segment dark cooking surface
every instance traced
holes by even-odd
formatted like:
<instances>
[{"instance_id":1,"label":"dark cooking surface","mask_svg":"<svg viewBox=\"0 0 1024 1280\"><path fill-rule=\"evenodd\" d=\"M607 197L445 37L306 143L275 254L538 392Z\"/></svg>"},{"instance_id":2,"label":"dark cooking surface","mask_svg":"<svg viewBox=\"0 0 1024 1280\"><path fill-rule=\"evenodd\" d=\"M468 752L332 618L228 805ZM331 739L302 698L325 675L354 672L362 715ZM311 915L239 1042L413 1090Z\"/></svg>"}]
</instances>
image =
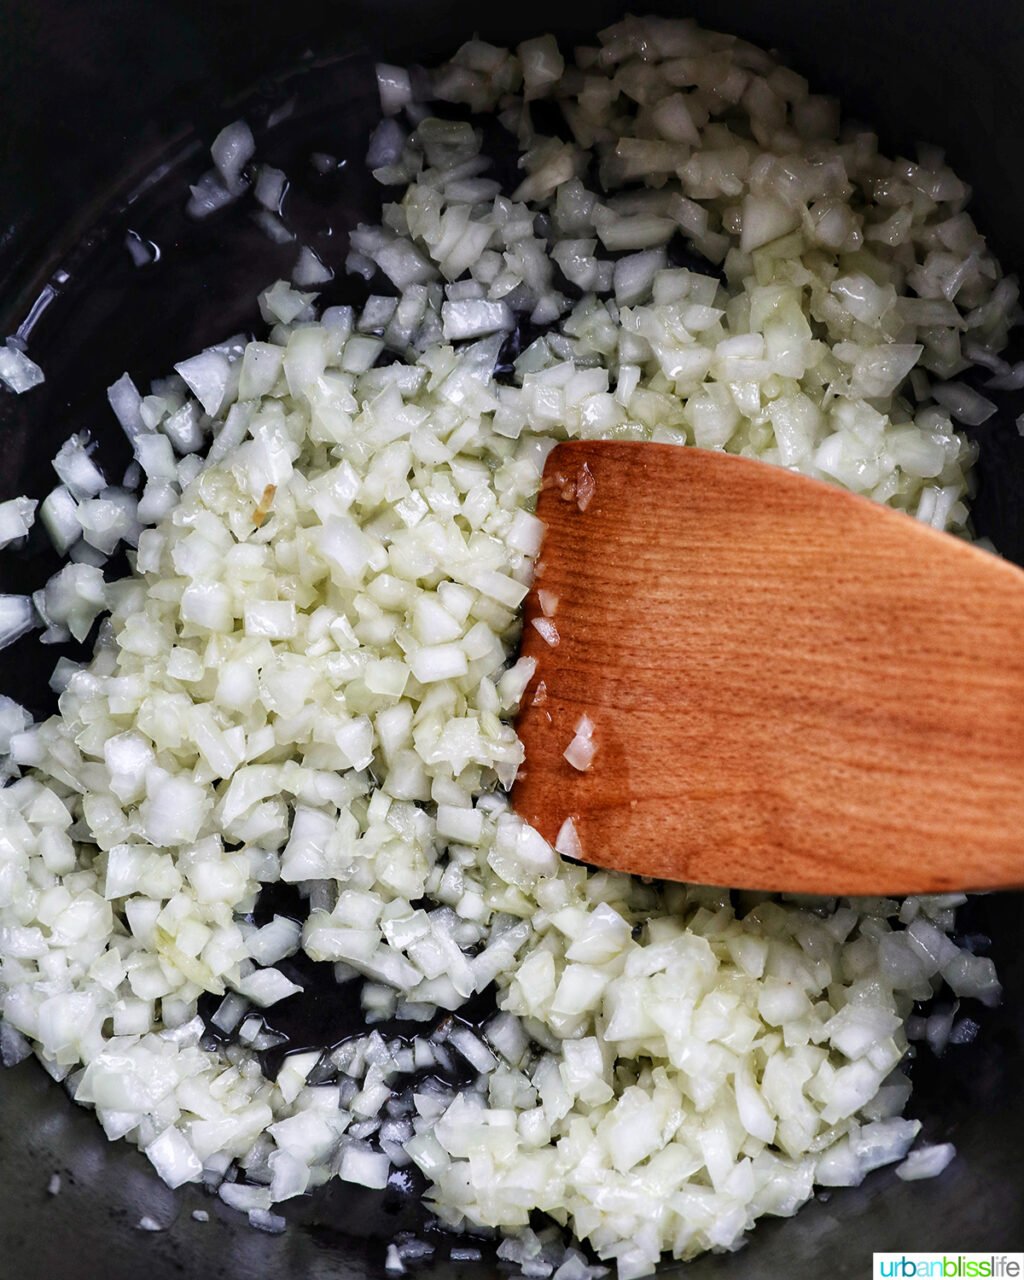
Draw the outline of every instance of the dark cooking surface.
<instances>
[{"instance_id":1,"label":"dark cooking surface","mask_svg":"<svg viewBox=\"0 0 1024 1280\"><path fill-rule=\"evenodd\" d=\"M398 60L442 55L479 26L485 36L515 38L549 29L592 31L617 13L616 4L553 4L500 13L461 3L208 3L161 0L3 0L0 21L0 339L23 321L41 296L28 348L47 371L48 383L19 400L0 390L0 499L52 486L49 458L69 432L87 427L102 438L109 475L128 454L105 403L104 388L127 368L141 384L210 342L258 324L255 291L291 269L295 246L275 247L249 222L247 203L199 227L180 215L187 186L208 165L204 145L238 110L236 96L263 75L302 65L295 77L266 84L245 109L256 130L258 159L280 164L297 183L287 207L289 222L335 268L345 259L344 227L372 214L379 191L360 168L367 128L376 107L366 47ZM90 1114L70 1105L34 1062L0 1074L0 1276L29 1280L195 1276L341 1277L382 1276L385 1243L399 1230L420 1228L417 1207L396 1189L380 1194L340 1185L284 1208L293 1225L283 1237L268 1237L194 1187L170 1193L133 1148L107 1142ZM742 1253L689 1263L687 1277L868 1276L871 1250L1024 1248L1024 1111L1017 1096L1023 1065L1022 898L1009 893L974 902L969 928L990 934L1008 998L1001 1010L982 1013L978 1042L917 1063L911 1112L922 1119L928 1139L957 1143L959 1159L939 1181L902 1185L888 1169L805 1208L792 1223L764 1222ZM1010 72L1024 55L1013 4L975 3L968 26L955 5L931 1L929 43L920 43L920 4L783 3L695 3L684 11L780 48L822 88L838 91L900 146L919 135L948 145L954 165L977 186L976 216L1010 266L1024 263L1024 99ZM976 523L1008 553L1024 563L1024 446L1012 421L1024 406L1011 398L984 429ZM56 655L30 637L0 654L0 688L40 710L49 705L46 680ZM322 994L315 1004L277 1012L299 1038L330 1041L353 1028L347 1002ZM0 591L32 590L54 567L39 529L24 557L2 557ZM136 269L123 246L128 228L161 246L160 264ZM436 1276L494 1274L446 1261L447 1241L437 1237ZM294 115L268 134L257 126L270 109L296 94ZM335 174L316 175L307 162L311 151L326 151L349 162ZM323 293L328 302L357 298L359 289L342 276ZM50 298L43 290L59 266L70 274ZM168 1229L154 1235L136 1229L144 1214ZM54 1171L64 1179L58 1198L45 1190ZM1005 70L992 75L983 63L989 49ZM168 161L171 166L154 185L142 181ZM209 1224L190 1218L198 1206L210 1211ZM308 47L324 57L301 62Z\"/></svg>"}]
</instances>

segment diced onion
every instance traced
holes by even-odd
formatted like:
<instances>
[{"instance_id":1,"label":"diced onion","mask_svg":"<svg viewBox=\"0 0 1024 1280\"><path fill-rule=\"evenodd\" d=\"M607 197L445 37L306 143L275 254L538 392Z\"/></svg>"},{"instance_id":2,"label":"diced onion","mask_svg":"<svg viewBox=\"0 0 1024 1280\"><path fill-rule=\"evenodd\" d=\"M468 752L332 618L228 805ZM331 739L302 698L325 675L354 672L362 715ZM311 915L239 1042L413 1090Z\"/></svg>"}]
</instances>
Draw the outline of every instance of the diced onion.
<instances>
[{"instance_id":1,"label":"diced onion","mask_svg":"<svg viewBox=\"0 0 1024 1280\"><path fill-rule=\"evenodd\" d=\"M8 338L3 346L0 346L0 380L8 389L16 394L22 394L45 381L45 376L40 366L30 359L20 347L14 344L14 339Z\"/></svg>"},{"instance_id":2,"label":"diced onion","mask_svg":"<svg viewBox=\"0 0 1024 1280\"><path fill-rule=\"evenodd\" d=\"M245 188L243 170L255 153L255 142L249 126L243 121L235 121L221 130L211 146L211 156L218 173L227 191L233 196L239 195Z\"/></svg>"},{"instance_id":3,"label":"diced onion","mask_svg":"<svg viewBox=\"0 0 1024 1280\"><path fill-rule=\"evenodd\" d=\"M43 642L93 638L92 659L57 663L58 714L36 725L17 703L0 698L0 960L0 1058L15 1063L31 1048L114 1137L137 1143L169 1186L199 1181L264 1232L284 1229L272 1206L335 1177L378 1191L420 1170L439 1224L499 1230L498 1255L535 1280L593 1280L604 1272L533 1213L554 1212L627 1280L651 1273L662 1254L736 1249L758 1215L790 1216L821 1186L853 1185L887 1162L909 1179L937 1174L953 1155L948 1143L907 1154L920 1126L901 1117L911 1086L901 1067L908 1037L949 1053L981 1032L961 1001L995 1004L1002 994L994 964L953 933L960 896L818 902L758 897L739 914L728 890L646 882L586 868L576 819L564 818L554 846L510 811L507 793L525 760L511 720L539 665L517 655L521 606L538 574L543 528L532 507L556 439L649 439L752 455L888 503L938 528L966 529L974 447L954 424L985 422L993 405L957 377L975 362L1008 383L1019 371L1001 359L1019 299L963 208L967 191L934 150L890 162L867 132L840 135L836 107L763 52L679 21L630 18L605 30L569 64L552 36L506 50L474 38L436 73L377 68L384 120L369 143L375 178L401 193L351 236L347 268L378 286L362 304L316 311L313 291L332 275L311 247L258 301L268 334L232 337L189 358L144 397L127 373L107 393L133 453L124 485L107 486L85 436L67 441L54 463L61 484L40 503L39 522L69 561L34 597L4 597L0 644L44 621ZM256 1055L281 1048L300 950L358 993L367 1025L334 1048L286 1053L272 1082ZM285 174L253 163L252 131L237 121L219 134L188 211L205 217L255 189L248 216L284 244ZM489 164L482 127L423 105L429 94L499 115L518 143L522 174L504 189ZM564 757L585 771L611 727L580 716ZM0 348L0 377L18 391L42 378L18 346ZM294 885L304 917L263 916L262 885ZM28 535L32 502L0 505L0 542ZM558 645L557 597L539 587L533 629ZM401 1235L387 1253L395 1273L430 1255L430 1243ZM560 485L580 513L601 498L587 467ZM493 987L499 1011L479 1030L460 1019L466 1002ZM538 135L545 97L566 122L564 138ZM130 572L107 582L103 562L124 544ZM421 1027L409 1038L383 1034L392 1017Z\"/></svg>"},{"instance_id":4,"label":"diced onion","mask_svg":"<svg viewBox=\"0 0 1024 1280\"><path fill-rule=\"evenodd\" d=\"M949 1165L956 1155L956 1149L952 1143L943 1143L919 1148L910 1152L905 1159L895 1170L896 1176L905 1181L911 1181L936 1177Z\"/></svg>"},{"instance_id":5,"label":"diced onion","mask_svg":"<svg viewBox=\"0 0 1024 1280\"><path fill-rule=\"evenodd\" d=\"M37 502L26 497L17 497L0 503L0 550L25 538L34 524Z\"/></svg>"}]
</instances>

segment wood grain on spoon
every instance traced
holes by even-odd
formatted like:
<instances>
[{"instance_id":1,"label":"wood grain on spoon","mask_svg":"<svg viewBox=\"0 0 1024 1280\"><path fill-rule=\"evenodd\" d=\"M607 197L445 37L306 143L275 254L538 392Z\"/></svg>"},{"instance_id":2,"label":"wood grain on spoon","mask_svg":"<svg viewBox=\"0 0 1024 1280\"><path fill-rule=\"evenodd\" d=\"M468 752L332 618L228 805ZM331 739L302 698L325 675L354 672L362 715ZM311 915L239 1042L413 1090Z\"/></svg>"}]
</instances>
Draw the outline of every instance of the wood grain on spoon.
<instances>
[{"instance_id":1,"label":"wood grain on spoon","mask_svg":"<svg viewBox=\"0 0 1024 1280\"><path fill-rule=\"evenodd\" d=\"M702 883L825 894L929 892L1024 885L1024 572L990 554L879 505L764 463L677 446L619 442L573 442L556 447L548 459L538 513L547 526L537 578L526 604L522 652L538 661L516 725L527 754L513 793L514 808L554 843L565 818L573 818L584 861L640 874ZM597 751L587 771L575 769L562 757L584 713L593 721Z\"/></svg>"}]
</instances>

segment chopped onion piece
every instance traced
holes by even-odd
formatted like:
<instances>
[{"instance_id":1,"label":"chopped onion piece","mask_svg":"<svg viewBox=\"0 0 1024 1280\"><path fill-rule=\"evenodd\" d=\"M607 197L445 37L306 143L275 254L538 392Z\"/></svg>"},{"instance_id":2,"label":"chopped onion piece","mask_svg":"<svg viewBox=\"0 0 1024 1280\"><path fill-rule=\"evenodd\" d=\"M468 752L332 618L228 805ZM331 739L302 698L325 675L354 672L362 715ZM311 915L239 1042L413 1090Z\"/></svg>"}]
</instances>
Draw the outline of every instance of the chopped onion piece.
<instances>
[{"instance_id":1,"label":"chopped onion piece","mask_svg":"<svg viewBox=\"0 0 1024 1280\"><path fill-rule=\"evenodd\" d=\"M25 538L34 523L37 501L25 497L17 497L0 503L0 550Z\"/></svg>"},{"instance_id":2,"label":"chopped onion piece","mask_svg":"<svg viewBox=\"0 0 1024 1280\"><path fill-rule=\"evenodd\" d=\"M300 250L299 256L292 273L292 282L302 288L324 284L333 278L333 272L325 266L313 250L304 245Z\"/></svg>"},{"instance_id":3,"label":"chopped onion piece","mask_svg":"<svg viewBox=\"0 0 1024 1280\"><path fill-rule=\"evenodd\" d=\"M126 436L132 441L140 434L147 430L141 412L142 398L129 374L125 374L107 389L108 401Z\"/></svg>"},{"instance_id":4,"label":"chopped onion piece","mask_svg":"<svg viewBox=\"0 0 1024 1280\"><path fill-rule=\"evenodd\" d=\"M970 426L978 426L988 420L996 411L996 405L963 382L947 382L933 385L932 394L935 400L949 411L955 419Z\"/></svg>"},{"instance_id":5,"label":"chopped onion piece","mask_svg":"<svg viewBox=\"0 0 1024 1280\"><path fill-rule=\"evenodd\" d=\"M7 338L4 346L0 346L0 380L8 389L16 394L21 394L45 382L45 376L40 366L30 359L19 346L15 346L13 338Z\"/></svg>"},{"instance_id":6,"label":"chopped onion piece","mask_svg":"<svg viewBox=\"0 0 1024 1280\"><path fill-rule=\"evenodd\" d=\"M514 326L514 316L505 302L490 302L482 300L446 301L442 307L442 317L444 337L449 340L458 341L482 337L497 332L509 332Z\"/></svg>"},{"instance_id":7,"label":"chopped onion piece","mask_svg":"<svg viewBox=\"0 0 1024 1280\"><path fill-rule=\"evenodd\" d=\"M243 121L235 121L221 130L211 146L211 157L227 191L233 196L240 195L246 186L242 171L255 153L255 142L249 126Z\"/></svg>"},{"instance_id":8,"label":"chopped onion piece","mask_svg":"<svg viewBox=\"0 0 1024 1280\"><path fill-rule=\"evenodd\" d=\"M260 1007L265 1008L302 991L302 987L288 980L279 970L271 968L258 970L234 984L239 993Z\"/></svg>"},{"instance_id":9,"label":"chopped onion piece","mask_svg":"<svg viewBox=\"0 0 1024 1280\"><path fill-rule=\"evenodd\" d=\"M568 857L582 859L582 846L579 838L574 820L570 817L564 821L558 833L555 844L556 851Z\"/></svg>"},{"instance_id":10,"label":"chopped onion piece","mask_svg":"<svg viewBox=\"0 0 1024 1280\"><path fill-rule=\"evenodd\" d=\"M531 620L533 626L549 646L556 647L560 640L559 632L554 622L550 618L544 617L539 618L535 618Z\"/></svg>"},{"instance_id":11,"label":"chopped onion piece","mask_svg":"<svg viewBox=\"0 0 1024 1280\"><path fill-rule=\"evenodd\" d=\"M209 350L175 365L175 369L199 401L206 413L215 417L223 406L230 379L230 367L227 358L219 352Z\"/></svg>"},{"instance_id":12,"label":"chopped onion piece","mask_svg":"<svg viewBox=\"0 0 1024 1280\"><path fill-rule=\"evenodd\" d=\"M376 66L376 77L382 112L387 116L395 116L412 101L412 91L409 72L403 68L379 62Z\"/></svg>"},{"instance_id":13,"label":"chopped onion piece","mask_svg":"<svg viewBox=\"0 0 1024 1280\"><path fill-rule=\"evenodd\" d=\"M382 1190L387 1184L390 1168L390 1161L386 1155L374 1152L356 1143L351 1143L343 1152L339 1166L338 1175L344 1181Z\"/></svg>"},{"instance_id":14,"label":"chopped onion piece","mask_svg":"<svg viewBox=\"0 0 1024 1280\"><path fill-rule=\"evenodd\" d=\"M256 201L267 211L273 214L280 214L288 185L287 177L283 171L268 165L259 165L254 191Z\"/></svg>"},{"instance_id":15,"label":"chopped onion piece","mask_svg":"<svg viewBox=\"0 0 1024 1280\"><path fill-rule=\"evenodd\" d=\"M40 625L30 596L0 595L0 649L7 647Z\"/></svg>"},{"instance_id":16,"label":"chopped onion piece","mask_svg":"<svg viewBox=\"0 0 1024 1280\"><path fill-rule=\"evenodd\" d=\"M569 745L563 753L564 757L571 766L579 771L586 771L590 767L597 750L597 745L593 740L594 724L587 715L583 715L578 722L575 729L575 735Z\"/></svg>"},{"instance_id":17,"label":"chopped onion piece","mask_svg":"<svg viewBox=\"0 0 1024 1280\"><path fill-rule=\"evenodd\" d=\"M73 495L80 500L99 494L106 486L105 478L90 456L94 448L87 435L75 435L65 442L53 460L53 467L59 478Z\"/></svg>"},{"instance_id":18,"label":"chopped onion piece","mask_svg":"<svg viewBox=\"0 0 1024 1280\"><path fill-rule=\"evenodd\" d=\"M40 507L40 520L58 554L65 554L81 536L81 526L78 519L78 503L66 487L62 485L53 490L43 501Z\"/></svg>"},{"instance_id":19,"label":"chopped onion piece","mask_svg":"<svg viewBox=\"0 0 1024 1280\"><path fill-rule=\"evenodd\" d=\"M987 380L986 387L997 390L1018 390L1024 387L1024 361L1018 361L1011 367L1007 366L1004 371L997 372L995 376Z\"/></svg>"},{"instance_id":20,"label":"chopped onion piece","mask_svg":"<svg viewBox=\"0 0 1024 1280\"><path fill-rule=\"evenodd\" d=\"M203 174L196 184L190 186L190 198L186 205L186 214L197 220L206 218L235 201L236 197L224 184L217 171L211 170Z\"/></svg>"},{"instance_id":21,"label":"chopped onion piece","mask_svg":"<svg viewBox=\"0 0 1024 1280\"><path fill-rule=\"evenodd\" d=\"M896 1176L905 1181L911 1181L936 1177L949 1165L956 1155L956 1150L952 1142L921 1147L910 1152L901 1164L895 1170Z\"/></svg>"}]
</instances>

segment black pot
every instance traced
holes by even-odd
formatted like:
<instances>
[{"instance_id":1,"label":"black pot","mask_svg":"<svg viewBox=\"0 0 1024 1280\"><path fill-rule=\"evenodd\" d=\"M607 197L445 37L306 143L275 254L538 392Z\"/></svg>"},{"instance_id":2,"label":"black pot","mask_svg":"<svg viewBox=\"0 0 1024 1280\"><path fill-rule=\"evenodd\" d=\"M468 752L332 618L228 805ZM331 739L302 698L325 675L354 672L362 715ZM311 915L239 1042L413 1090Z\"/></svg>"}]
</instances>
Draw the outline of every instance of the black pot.
<instances>
[{"instance_id":1,"label":"black pot","mask_svg":"<svg viewBox=\"0 0 1024 1280\"><path fill-rule=\"evenodd\" d=\"M584 37L622 12L616 0L518 5L509 13L456 0L292 0L287 6L252 0L4 0L0 11L0 337L20 329L48 376L45 386L19 399L0 391L0 500L24 491L41 497L53 483L48 461L71 430L92 429L109 475L128 458L105 401L105 387L128 368L141 384L208 343L258 324L254 293L290 268L295 248L276 249L239 209L198 226L181 215L187 186L206 166L205 148L219 127L243 111L256 127L259 157L282 165L295 182L291 218L329 264L340 268L353 221L372 217L379 195L360 167L367 131L376 113L371 60L425 61L443 56L474 31L505 42L547 30ZM382 1275L385 1246L397 1231L423 1229L417 1200L395 1188L380 1195L341 1185L286 1208L290 1229L280 1238L263 1235L195 1187L169 1193L136 1150L106 1141L91 1114L74 1107L33 1061L0 1073L0 1273L21 1280L274 1276L278 1279ZM840 94L847 110L878 126L885 146L903 150L919 138L945 145L954 166L975 188L974 213L1009 269L1024 261L1024 99L1017 73L1024 60L1024 23L1008 0L930 1L694 0L687 4L638 5L692 16L780 50L821 90ZM963 927L989 934L1007 994L1001 1009L977 1013L983 1028L975 1043L915 1062L912 1107L929 1140L955 1141L959 1159L938 1181L904 1185L888 1169L808 1205L793 1222L762 1222L743 1252L688 1263L688 1277L869 1276L872 1251L1024 1249L1024 1110L1016 1099L1024 1061L1023 898L1009 892L971 901ZM982 448L975 522L1005 553L1024 564L1024 446L1013 424L1024 404L1009 396L979 433ZM40 713L52 706L46 681L57 654L30 637L0 654L0 687ZM23 554L0 557L0 591L31 591L57 566L39 529ZM324 992L295 1031L322 1043L350 1028L351 1014ZM446 1239L437 1235L431 1275L479 1277L496 1269L449 1262ZM136 268L124 245L130 231L160 247L160 262ZM314 150L349 161L321 175L307 162ZM358 296L341 271L327 300ZM294 98L290 118L268 129L268 116ZM144 1215L165 1228L154 1234L137 1228ZM53 1173L62 1175L58 1197L46 1191Z\"/></svg>"}]
</instances>

